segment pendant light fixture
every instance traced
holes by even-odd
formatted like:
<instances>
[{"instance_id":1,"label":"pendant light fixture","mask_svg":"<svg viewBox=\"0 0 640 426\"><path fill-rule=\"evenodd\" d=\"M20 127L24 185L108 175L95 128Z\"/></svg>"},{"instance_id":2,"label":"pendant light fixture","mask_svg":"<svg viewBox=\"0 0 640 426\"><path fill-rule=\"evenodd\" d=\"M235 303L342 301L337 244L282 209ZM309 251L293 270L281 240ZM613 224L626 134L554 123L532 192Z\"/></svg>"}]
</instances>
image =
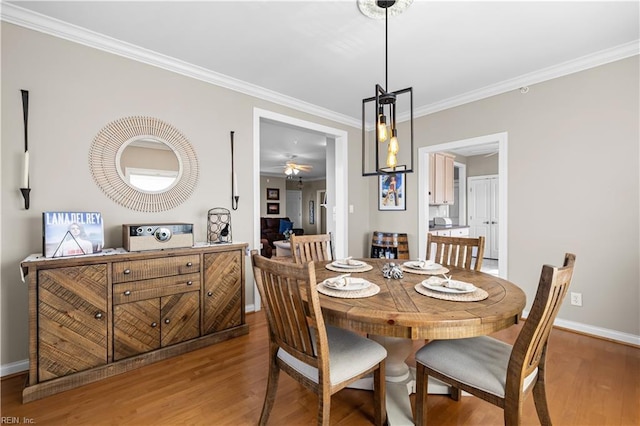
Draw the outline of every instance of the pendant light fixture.
<instances>
[{"instance_id":1,"label":"pendant light fixture","mask_svg":"<svg viewBox=\"0 0 640 426\"><path fill-rule=\"evenodd\" d=\"M362 116L362 147L363 151L362 176L378 175L401 172L406 173L413 172L413 96L411 87L396 91L388 91L388 18L402 12L411 4L413 0L358 0L358 4L362 13L369 17L376 19L384 17L385 23L385 86L376 83L374 97L363 99ZM409 110L409 128L403 132L401 140L410 144L404 148L408 152L401 158L410 158L407 164L398 164L398 155L400 151L399 134L397 126L397 103L402 96L408 104ZM375 161L375 170L371 170L371 161ZM374 117L367 117L373 107ZM371 136L375 136L372 141Z\"/></svg>"}]
</instances>

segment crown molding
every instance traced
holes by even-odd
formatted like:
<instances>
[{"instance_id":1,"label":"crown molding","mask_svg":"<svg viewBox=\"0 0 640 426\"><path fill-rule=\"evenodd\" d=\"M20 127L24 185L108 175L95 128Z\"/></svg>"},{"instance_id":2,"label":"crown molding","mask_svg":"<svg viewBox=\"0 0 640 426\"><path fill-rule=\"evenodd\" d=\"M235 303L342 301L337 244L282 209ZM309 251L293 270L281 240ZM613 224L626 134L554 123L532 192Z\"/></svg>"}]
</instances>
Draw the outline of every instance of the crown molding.
<instances>
[{"instance_id":1,"label":"crown molding","mask_svg":"<svg viewBox=\"0 0 640 426\"><path fill-rule=\"evenodd\" d=\"M33 30L117 55L209 83L297 110L357 128L361 126L360 120L304 101L222 74L214 72L174 58L71 24L20 7L10 3L3 2L0 17L4 21Z\"/></svg>"},{"instance_id":2,"label":"crown molding","mask_svg":"<svg viewBox=\"0 0 640 426\"><path fill-rule=\"evenodd\" d=\"M507 92L568 75L620 60L640 54L640 39L625 44L604 50L556 65L549 67L492 85L469 92L428 105L417 108L414 112L414 118L427 115ZM399 121L409 120L408 114L402 114Z\"/></svg>"},{"instance_id":3,"label":"crown molding","mask_svg":"<svg viewBox=\"0 0 640 426\"><path fill-rule=\"evenodd\" d=\"M134 60L163 69L300 111L360 129L362 124L360 118L355 118L255 85L146 49L25 9L10 3L3 2L0 12L1 20L40 32ZM628 43L588 55L495 84L427 105L414 109L414 119L420 117L542 82L592 68L640 54L640 39ZM409 120L409 113L403 113L398 116L398 122Z\"/></svg>"}]
</instances>

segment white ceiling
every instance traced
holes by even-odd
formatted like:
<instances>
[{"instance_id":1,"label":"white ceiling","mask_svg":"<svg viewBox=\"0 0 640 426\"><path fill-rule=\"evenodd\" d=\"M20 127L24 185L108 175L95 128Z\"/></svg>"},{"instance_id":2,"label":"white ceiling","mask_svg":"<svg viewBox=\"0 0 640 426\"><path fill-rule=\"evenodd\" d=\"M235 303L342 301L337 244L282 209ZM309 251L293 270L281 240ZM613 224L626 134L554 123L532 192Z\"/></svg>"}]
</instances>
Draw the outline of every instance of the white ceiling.
<instances>
[{"instance_id":1,"label":"white ceiling","mask_svg":"<svg viewBox=\"0 0 640 426\"><path fill-rule=\"evenodd\" d=\"M360 13L356 1L241 1L160 1L116 2L72 1L25 1L3 2L2 19L47 32L40 16L31 14L24 20L19 8L7 8L7 2L82 28L60 30L60 22L52 33L69 38L84 38L86 44L111 47L116 53L137 51L133 56L157 63L174 63L172 69L192 68L189 73L205 79L223 81L224 85L358 127L363 98L373 96L376 83L384 85L384 21L370 19ZM415 0L405 13L389 19L389 91L413 87L415 117L425 114L637 54L640 36L639 1L603 1L469 2ZM304 135L290 128L280 131L267 125L262 143L264 166L272 169L287 160L281 154L291 152L310 164L313 160ZM269 158L277 162L267 164Z\"/></svg>"}]
</instances>

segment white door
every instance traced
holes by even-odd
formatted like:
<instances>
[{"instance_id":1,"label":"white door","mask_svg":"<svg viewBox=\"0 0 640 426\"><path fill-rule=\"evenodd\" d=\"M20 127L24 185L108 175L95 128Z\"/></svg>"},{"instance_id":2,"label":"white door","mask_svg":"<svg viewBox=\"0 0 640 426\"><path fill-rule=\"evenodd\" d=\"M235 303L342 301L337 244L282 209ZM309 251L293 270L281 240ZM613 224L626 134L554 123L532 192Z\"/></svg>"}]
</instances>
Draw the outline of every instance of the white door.
<instances>
[{"instance_id":1,"label":"white door","mask_svg":"<svg viewBox=\"0 0 640 426\"><path fill-rule=\"evenodd\" d=\"M484 258L499 259L499 252L498 217L499 189L497 176L484 176L482 177L470 177L468 180L468 224L470 227L470 237L485 236L485 249Z\"/></svg>"},{"instance_id":2,"label":"white door","mask_svg":"<svg viewBox=\"0 0 640 426\"><path fill-rule=\"evenodd\" d=\"M302 192L298 190L286 190L286 216L294 223L293 228L303 228L302 223Z\"/></svg>"}]
</instances>

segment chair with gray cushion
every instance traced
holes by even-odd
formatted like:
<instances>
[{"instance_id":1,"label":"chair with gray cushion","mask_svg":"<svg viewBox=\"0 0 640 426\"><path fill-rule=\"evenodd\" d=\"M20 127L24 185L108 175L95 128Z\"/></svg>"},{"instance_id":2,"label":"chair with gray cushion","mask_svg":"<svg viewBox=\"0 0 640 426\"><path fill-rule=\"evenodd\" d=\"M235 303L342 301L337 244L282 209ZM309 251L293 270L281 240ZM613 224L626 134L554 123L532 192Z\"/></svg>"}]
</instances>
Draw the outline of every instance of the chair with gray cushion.
<instances>
[{"instance_id":1,"label":"chair with gray cushion","mask_svg":"<svg viewBox=\"0 0 640 426\"><path fill-rule=\"evenodd\" d=\"M254 276L265 308L268 324L270 345L269 352L269 369L266 393L259 424L266 425L275 400L280 369L318 395L318 409L317 424L329 425L331 395L366 375L373 373L374 383L374 412L375 424L382 425L386 420L385 395L385 368L386 350L379 344L351 331L325 325L321 312L313 261L303 264L285 263L271 260L261 256L253 249L252 258Z\"/></svg>"},{"instance_id":2,"label":"chair with gray cushion","mask_svg":"<svg viewBox=\"0 0 640 426\"><path fill-rule=\"evenodd\" d=\"M427 393L428 375L438 379L452 386L452 398L458 400L462 390L504 409L504 421L506 425L519 425L521 420L523 400L532 392L539 420L542 425L550 425L551 421L546 400L545 383L545 363L548 338L555 318L570 284L575 262L575 255L566 253L563 267L543 266L536 296L529 314L513 346L487 336L464 339L442 340L432 341L421 348L415 355L417 367L417 385L415 423L419 425L427 425Z\"/></svg>"}]
</instances>

